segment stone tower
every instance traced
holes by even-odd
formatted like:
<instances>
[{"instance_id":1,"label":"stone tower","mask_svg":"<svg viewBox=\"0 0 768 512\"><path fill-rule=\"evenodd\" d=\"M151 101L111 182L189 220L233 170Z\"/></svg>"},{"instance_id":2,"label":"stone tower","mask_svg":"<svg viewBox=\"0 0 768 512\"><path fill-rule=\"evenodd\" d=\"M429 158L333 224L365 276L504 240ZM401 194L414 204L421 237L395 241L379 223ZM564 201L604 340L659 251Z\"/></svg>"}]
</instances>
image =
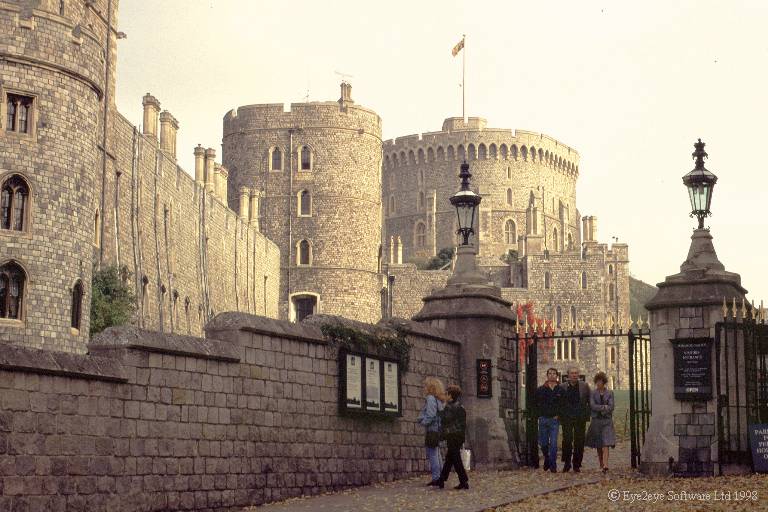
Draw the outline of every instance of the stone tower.
<instances>
[{"instance_id":1,"label":"stone tower","mask_svg":"<svg viewBox=\"0 0 768 512\"><path fill-rule=\"evenodd\" d=\"M281 248L280 315L284 318L299 320L311 313L337 314L362 321L375 322L381 318L381 293L383 282L380 274L381 254L381 120L375 112L355 104L351 97L351 85L342 82L340 99L336 102L316 102L292 104L287 111L282 104L247 105L229 112L224 118L222 162L229 172L228 199L230 208L245 213L259 225L261 231Z\"/></svg>"},{"instance_id":2,"label":"stone tower","mask_svg":"<svg viewBox=\"0 0 768 512\"><path fill-rule=\"evenodd\" d=\"M2 223L0 227L0 297L3 307L0 317L0 339L40 348L84 352L89 332L89 309L93 251L99 235L98 192L103 161L105 105L113 104L116 32L107 28L116 24L117 0L72 1L46 0L9 0L0 9L0 177Z\"/></svg>"}]
</instances>

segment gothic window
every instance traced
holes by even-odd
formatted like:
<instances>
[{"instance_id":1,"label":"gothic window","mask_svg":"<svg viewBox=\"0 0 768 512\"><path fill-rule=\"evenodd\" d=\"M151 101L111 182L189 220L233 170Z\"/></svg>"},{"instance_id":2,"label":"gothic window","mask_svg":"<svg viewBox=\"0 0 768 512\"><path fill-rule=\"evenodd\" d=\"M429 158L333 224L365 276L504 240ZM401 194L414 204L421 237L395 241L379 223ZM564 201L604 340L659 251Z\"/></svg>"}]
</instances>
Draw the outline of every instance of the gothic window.
<instances>
[{"instance_id":1,"label":"gothic window","mask_svg":"<svg viewBox=\"0 0 768 512\"><path fill-rule=\"evenodd\" d=\"M555 228L553 231L553 245L554 251L558 252L560 250L559 241L558 230Z\"/></svg>"},{"instance_id":2,"label":"gothic window","mask_svg":"<svg viewBox=\"0 0 768 512\"><path fill-rule=\"evenodd\" d=\"M312 154L310 148L306 146L302 146L300 153L300 170L312 170Z\"/></svg>"},{"instance_id":3,"label":"gothic window","mask_svg":"<svg viewBox=\"0 0 768 512\"><path fill-rule=\"evenodd\" d=\"M2 185L0 192L0 229L19 231L24 231L27 227L27 214L29 199L29 188L25 180L20 175L11 175Z\"/></svg>"},{"instance_id":4,"label":"gothic window","mask_svg":"<svg viewBox=\"0 0 768 512\"><path fill-rule=\"evenodd\" d=\"M425 156L424 152L422 148L419 148L418 153L418 159L419 163L424 163L425 161Z\"/></svg>"},{"instance_id":5,"label":"gothic window","mask_svg":"<svg viewBox=\"0 0 768 512\"><path fill-rule=\"evenodd\" d=\"M568 251L572 251L574 247L573 242L573 238L571 233L568 233L567 238L567 247Z\"/></svg>"},{"instance_id":6,"label":"gothic window","mask_svg":"<svg viewBox=\"0 0 768 512\"><path fill-rule=\"evenodd\" d=\"M528 150L526 146L524 144L521 148L520 153L521 151L521 155L524 161L527 161L528 157Z\"/></svg>"},{"instance_id":7,"label":"gothic window","mask_svg":"<svg viewBox=\"0 0 768 512\"><path fill-rule=\"evenodd\" d=\"M570 319L573 326L576 326L576 320L577 322L576 315L576 308L575 306L571 306L570 312L571 311L570 315Z\"/></svg>"},{"instance_id":8,"label":"gothic window","mask_svg":"<svg viewBox=\"0 0 768 512\"><path fill-rule=\"evenodd\" d=\"M481 143L478 147L478 159L486 159L487 157L487 152L486 147L485 145Z\"/></svg>"},{"instance_id":9,"label":"gothic window","mask_svg":"<svg viewBox=\"0 0 768 512\"><path fill-rule=\"evenodd\" d=\"M417 248L421 248L425 247L426 243L426 226L422 221L416 224L415 244Z\"/></svg>"},{"instance_id":10,"label":"gothic window","mask_svg":"<svg viewBox=\"0 0 768 512\"><path fill-rule=\"evenodd\" d=\"M613 264L609 265L608 270L610 272L608 272L611 276L613 273L613 265L611 265Z\"/></svg>"},{"instance_id":11,"label":"gothic window","mask_svg":"<svg viewBox=\"0 0 768 512\"><path fill-rule=\"evenodd\" d=\"M454 160L455 158L455 154L454 149L452 145L449 145L447 149L447 156L448 160Z\"/></svg>"},{"instance_id":12,"label":"gothic window","mask_svg":"<svg viewBox=\"0 0 768 512\"><path fill-rule=\"evenodd\" d=\"M474 160L477 158L476 149L474 144L469 144L468 149L468 159L470 160Z\"/></svg>"},{"instance_id":13,"label":"gothic window","mask_svg":"<svg viewBox=\"0 0 768 512\"><path fill-rule=\"evenodd\" d=\"M7 109L6 128L7 131L22 133L27 134L31 132L33 97L9 93L8 92L6 102Z\"/></svg>"},{"instance_id":14,"label":"gothic window","mask_svg":"<svg viewBox=\"0 0 768 512\"><path fill-rule=\"evenodd\" d=\"M545 289L550 289L551 287L551 273L548 271L546 271L544 277L544 285Z\"/></svg>"},{"instance_id":15,"label":"gothic window","mask_svg":"<svg viewBox=\"0 0 768 512\"><path fill-rule=\"evenodd\" d=\"M467 159L465 147L463 145L459 145L457 149L458 156L459 160L464 161Z\"/></svg>"},{"instance_id":16,"label":"gothic window","mask_svg":"<svg viewBox=\"0 0 768 512\"><path fill-rule=\"evenodd\" d=\"M609 286L609 301L614 301L615 299L615 286L612 282Z\"/></svg>"},{"instance_id":17,"label":"gothic window","mask_svg":"<svg viewBox=\"0 0 768 512\"><path fill-rule=\"evenodd\" d=\"M445 152L442 146L439 146L437 152L437 159L441 161L445 159Z\"/></svg>"},{"instance_id":18,"label":"gothic window","mask_svg":"<svg viewBox=\"0 0 768 512\"><path fill-rule=\"evenodd\" d=\"M427 153L427 159L430 163L431 162L435 160L435 154L433 148L429 147Z\"/></svg>"},{"instance_id":19,"label":"gothic window","mask_svg":"<svg viewBox=\"0 0 768 512\"><path fill-rule=\"evenodd\" d=\"M0 318L20 320L22 318L26 277L24 270L15 262L11 261L0 266Z\"/></svg>"},{"instance_id":20,"label":"gothic window","mask_svg":"<svg viewBox=\"0 0 768 512\"><path fill-rule=\"evenodd\" d=\"M278 148L274 148L271 150L270 161L270 170L275 171L282 170L282 151Z\"/></svg>"},{"instance_id":21,"label":"gothic window","mask_svg":"<svg viewBox=\"0 0 768 512\"><path fill-rule=\"evenodd\" d=\"M505 240L506 244L510 245L515 244L517 240L516 233L516 227L514 221L509 218L505 223L504 228L504 232Z\"/></svg>"},{"instance_id":22,"label":"gothic window","mask_svg":"<svg viewBox=\"0 0 768 512\"><path fill-rule=\"evenodd\" d=\"M501 144L500 149L500 154L502 159L506 160L508 156L508 149L506 144Z\"/></svg>"},{"instance_id":23,"label":"gothic window","mask_svg":"<svg viewBox=\"0 0 768 512\"><path fill-rule=\"evenodd\" d=\"M425 193L420 191L418 197L418 204L417 206L419 210L422 210L424 207L425 195L423 194Z\"/></svg>"},{"instance_id":24,"label":"gothic window","mask_svg":"<svg viewBox=\"0 0 768 512\"><path fill-rule=\"evenodd\" d=\"M518 158L518 148L516 145L512 145L511 148L511 155L514 160L517 160Z\"/></svg>"},{"instance_id":25,"label":"gothic window","mask_svg":"<svg viewBox=\"0 0 768 512\"><path fill-rule=\"evenodd\" d=\"M293 308L293 321L297 322L301 322L307 317L316 313L317 311L317 296L308 294L306 295L294 295L291 300Z\"/></svg>"},{"instance_id":26,"label":"gothic window","mask_svg":"<svg viewBox=\"0 0 768 512\"><path fill-rule=\"evenodd\" d=\"M562 310L561 306L557 306L556 309L556 327L561 329L562 325Z\"/></svg>"},{"instance_id":27,"label":"gothic window","mask_svg":"<svg viewBox=\"0 0 768 512\"><path fill-rule=\"evenodd\" d=\"M307 217L312 215L312 200L310 192L307 190L303 190L299 192L298 203L299 201L299 216L307 216Z\"/></svg>"},{"instance_id":28,"label":"gothic window","mask_svg":"<svg viewBox=\"0 0 768 512\"><path fill-rule=\"evenodd\" d=\"M395 212L395 199L394 195L390 195L389 200L389 211L390 215L394 214Z\"/></svg>"},{"instance_id":29,"label":"gothic window","mask_svg":"<svg viewBox=\"0 0 768 512\"><path fill-rule=\"evenodd\" d=\"M563 358L563 342L564 340L559 339L558 341L557 339L556 354L556 360L562 360Z\"/></svg>"},{"instance_id":30,"label":"gothic window","mask_svg":"<svg viewBox=\"0 0 768 512\"><path fill-rule=\"evenodd\" d=\"M81 323L81 316L83 293L83 288L82 281L78 280L73 287L71 293L72 294L71 301L71 327L79 330Z\"/></svg>"},{"instance_id":31,"label":"gothic window","mask_svg":"<svg viewBox=\"0 0 768 512\"><path fill-rule=\"evenodd\" d=\"M615 347L611 346L610 349L610 357L609 361L611 366L615 366L616 362L616 351Z\"/></svg>"},{"instance_id":32,"label":"gothic window","mask_svg":"<svg viewBox=\"0 0 768 512\"><path fill-rule=\"evenodd\" d=\"M494 159L498 158L497 157L497 148L495 144L493 142L489 147L489 158Z\"/></svg>"},{"instance_id":33,"label":"gothic window","mask_svg":"<svg viewBox=\"0 0 768 512\"><path fill-rule=\"evenodd\" d=\"M511 206L513 203L513 192L511 188L508 188L506 192L506 200L507 204Z\"/></svg>"},{"instance_id":34,"label":"gothic window","mask_svg":"<svg viewBox=\"0 0 768 512\"><path fill-rule=\"evenodd\" d=\"M310 243L306 240L301 240L298 245L298 255L297 253L298 261L298 265L311 265L311 247Z\"/></svg>"},{"instance_id":35,"label":"gothic window","mask_svg":"<svg viewBox=\"0 0 768 512\"><path fill-rule=\"evenodd\" d=\"M582 272L581 275L581 288L583 289L587 289L587 274L586 272Z\"/></svg>"},{"instance_id":36,"label":"gothic window","mask_svg":"<svg viewBox=\"0 0 768 512\"><path fill-rule=\"evenodd\" d=\"M572 360L577 360L578 358L578 351L577 340L573 339L570 344L570 351L571 349L570 358Z\"/></svg>"},{"instance_id":37,"label":"gothic window","mask_svg":"<svg viewBox=\"0 0 768 512\"><path fill-rule=\"evenodd\" d=\"M535 147L531 147L530 150L531 160L534 161L536 160L537 152L536 154L536 149Z\"/></svg>"}]
</instances>

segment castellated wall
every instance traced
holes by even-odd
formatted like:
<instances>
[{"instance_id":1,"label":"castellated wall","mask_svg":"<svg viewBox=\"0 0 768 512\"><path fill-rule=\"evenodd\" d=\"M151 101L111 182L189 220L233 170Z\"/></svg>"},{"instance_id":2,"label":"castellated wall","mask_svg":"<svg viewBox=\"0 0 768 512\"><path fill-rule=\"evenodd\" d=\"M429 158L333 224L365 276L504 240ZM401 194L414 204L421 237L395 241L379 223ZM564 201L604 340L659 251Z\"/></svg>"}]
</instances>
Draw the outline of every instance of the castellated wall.
<instances>
[{"instance_id":1,"label":"castellated wall","mask_svg":"<svg viewBox=\"0 0 768 512\"><path fill-rule=\"evenodd\" d=\"M98 198L100 158L97 149L105 94L114 88L114 61L110 62L107 84L104 77L107 26L100 15L107 16L107 0L97 0L88 8L84 1L66 2L64 13L60 13L58 0L34 1L0 1L0 183L15 174L24 179L30 192L22 231L0 229L0 265L15 261L25 272L22 309L19 319L0 319L0 342L64 351L83 351L88 338L93 227L91 207ZM10 93L32 98L28 133L9 131L6 96ZM79 331L71 329L71 292L77 280L82 280L86 292ZM118 5L115 0L112 15L113 19Z\"/></svg>"},{"instance_id":2,"label":"castellated wall","mask_svg":"<svg viewBox=\"0 0 768 512\"><path fill-rule=\"evenodd\" d=\"M528 131L488 128L483 118L469 118L466 124L459 118L448 118L443 124L442 131L406 136L384 142L383 193L385 211L384 240L399 236L403 240L403 261L433 256L438 250L456 245L456 214L448 199L459 189L459 165L466 159L470 165L473 190L482 196L479 212L479 262L484 265L499 265L501 256L518 249L518 239L525 234L536 234L544 236L543 244L550 249L567 247L570 234L572 247L580 247L579 213L576 208L576 180L578 176L579 155L575 150L548 136ZM510 235L504 230L508 219L513 221L514 229Z\"/></svg>"},{"instance_id":3,"label":"castellated wall","mask_svg":"<svg viewBox=\"0 0 768 512\"><path fill-rule=\"evenodd\" d=\"M381 216L381 120L373 111L354 105L350 98L350 86L342 83L342 98L337 102L291 104L288 112L282 104L248 105L229 112L224 118L223 163L229 172L228 195L230 208L237 210L248 195L259 198L249 203L249 208L258 208L256 215L262 232L279 246L281 254L280 318L294 319L297 313L294 303L297 297L314 297L317 302L314 312L343 315L356 320L374 322L381 318L381 290L384 285L380 274ZM310 247L308 260L301 261L301 240L306 240ZM300 206L302 192L312 204L302 213ZM302 166L302 148L307 148L311 160ZM276 150L280 152L275 166L272 157Z\"/></svg>"},{"instance_id":4,"label":"castellated wall","mask_svg":"<svg viewBox=\"0 0 768 512\"><path fill-rule=\"evenodd\" d=\"M220 314L208 327L208 339L146 331L132 327L110 328L92 341L89 355L66 354L0 344L0 510L119 512L174 510L223 511L298 496L423 474L427 471L422 428L415 421L423 402L423 378L431 374L449 383L459 382L459 344L438 328L412 322L400 322L412 345L410 370L402 375L403 417L375 421L338 416L338 357L322 336L317 322L296 324L238 313Z\"/></svg>"}]
</instances>

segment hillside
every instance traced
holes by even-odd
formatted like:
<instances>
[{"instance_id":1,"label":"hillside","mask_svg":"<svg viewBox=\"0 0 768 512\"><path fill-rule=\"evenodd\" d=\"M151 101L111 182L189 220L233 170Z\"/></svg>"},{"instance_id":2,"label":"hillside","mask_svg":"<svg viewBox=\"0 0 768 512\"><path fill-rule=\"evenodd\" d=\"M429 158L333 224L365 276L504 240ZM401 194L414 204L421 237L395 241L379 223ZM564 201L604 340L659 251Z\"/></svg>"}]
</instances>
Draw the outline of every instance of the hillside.
<instances>
[{"instance_id":1,"label":"hillside","mask_svg":"<svg viewBox=\"0 0 768 512\"><path fill-rule=\"evenodd\" d=\"M644 309L644 304L654 296L657 290L655 286L649 284L630 276L629 280L630 302L630 311L632 318L636 318L642 313L643 318L647 317L648 312Z\"/></svg>"}]
</instances>

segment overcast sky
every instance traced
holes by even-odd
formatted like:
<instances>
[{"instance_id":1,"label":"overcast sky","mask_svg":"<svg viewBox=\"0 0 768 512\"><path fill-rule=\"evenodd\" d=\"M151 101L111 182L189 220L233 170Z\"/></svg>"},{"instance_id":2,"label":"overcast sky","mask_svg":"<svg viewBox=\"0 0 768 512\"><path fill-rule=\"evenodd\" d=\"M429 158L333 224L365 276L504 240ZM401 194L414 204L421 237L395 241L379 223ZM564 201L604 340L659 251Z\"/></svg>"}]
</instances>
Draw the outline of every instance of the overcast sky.
<instances>
[{"instance_id":1,"label":"overcast sky","mask_svg":"<svg viewBox=\"0 0 768 512\"><path fill-rule=\"evenodd\" d=\"M610 242L614 236L629 244L631 274L653 284L676 272L685 258L695 220L688 218L689 202L680 178L693 167L693 142L700 136L707 144L708 168L719 176L709 224L718 254L726 269L740 273L752 300L768 299L767 156L765 152L768 85L768 2L755 1L533 2L388 1L120 0L119 28L129 36L119 42L117 104L122 113L138 125L141 121L141 96L149 90L180 122L178 149L181 166L193 172L193 147L199 143L220 150L223 114L242 104L337 100L339 95L337 71L352 75L353 99L381 115L385 138L439 130L445 117L461 115L461 57L452 58L450 49L467 33L467 115L487 117L489 126L543 132L577 149L581 155L577 197L580 214L598 216L600 240Z\"/></svg>"}]
</instances>

